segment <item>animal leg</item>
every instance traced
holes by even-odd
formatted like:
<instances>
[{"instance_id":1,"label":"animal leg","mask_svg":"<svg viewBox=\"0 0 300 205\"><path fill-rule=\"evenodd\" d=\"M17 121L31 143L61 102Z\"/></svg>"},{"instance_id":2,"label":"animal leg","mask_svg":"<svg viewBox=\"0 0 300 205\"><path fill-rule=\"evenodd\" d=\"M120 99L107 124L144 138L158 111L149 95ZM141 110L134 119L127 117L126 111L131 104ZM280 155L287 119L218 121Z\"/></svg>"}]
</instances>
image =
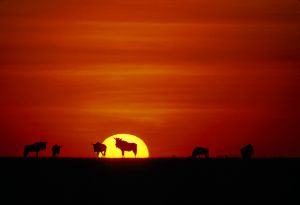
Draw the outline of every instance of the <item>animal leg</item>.
<instances>
[{"instance_id":1,"label":"animal leg","mask_svg":"<svg viewBox=\"0 0 300 205\"><path fill-rule=\"evenodd\" d=\"M24 158L26 158L28 153L26 149L24 149Z\"/></svg>"}]
</instances>

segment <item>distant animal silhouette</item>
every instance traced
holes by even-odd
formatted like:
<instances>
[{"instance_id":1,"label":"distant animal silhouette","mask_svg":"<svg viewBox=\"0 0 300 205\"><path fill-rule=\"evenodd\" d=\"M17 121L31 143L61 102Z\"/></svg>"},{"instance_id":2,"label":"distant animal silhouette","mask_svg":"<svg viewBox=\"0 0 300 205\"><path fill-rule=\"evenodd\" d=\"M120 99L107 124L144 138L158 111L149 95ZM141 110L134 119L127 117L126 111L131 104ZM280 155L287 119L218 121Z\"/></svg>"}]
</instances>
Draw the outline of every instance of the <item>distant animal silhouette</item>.
<instances>
[{"instance_id":1,"label":"distant animal silhouette","mask_svg":"<svg viewBox=\"0 0 300 205\"><path fill-rule=\"evenodd\" d=\"M24 148L24 157L26 158L28 156L29 152L36 152L36 157L38 157L38 154L41 150L45 150L46 148L47 142L37 142L29 145L25 145Z\"/></svg>"},{"instance_id":2,"label":"distant animal silhouette","mask_svg":"<svg viewBox=\"0 0 300 205\"><path fill-rule=\"evenodd\" d=\"M240 149L240 153L241 153L243 159L250 159L252 156L254 151L253 146L252 144L249 144L245 146Z\"/></svg>"},{"instance_id":3,"label":"distant animal silhouette","mask_svg":"<svg viewBox=\"0 0 300 205\"><path fill-rule=\"evenodd\" d=\"M93 145L94 152L96 152L98 158L99 157L99 153L101 153L103 157L104 156L106 155L106 147L107 149L106 145L98 142L94 144Z\"/></svg>"},{"instance_id":4,"label":"distant animal silhouette","mask_svg":"<svg viewBox=\"0 0 300 205\"><path fill-rule=\"evenodd\" d=\"M192 157L195 158L203 156L206 158L210 157L209 156L209 150L207 148L201 147L195 147L192 152Z\"/></svg>"},{"instance_id":5,"label":"distant animal silhouette","mask_svg":"<svg viewBox=\"0 0 300 205\"><path fill-rule=\"evenodd\" d=\"M56 144L52 146L52 156L55 157L55 156L60 154L60 150L62 146Z\"/></svg>"},{"instance_id":6,"label":"distant animal silhouette","mask_svg":"<svg viewBox=\"0 0 300 205\"><path fill-rule=\"evenodd\" d=\"M122 152L122 157L124 157L124 151L133 151L135 156L136 156L137 152L137 144L135 143L130 143L121 139L122 138L113 138L116 140L116 144L115 144L117 148L119 148Z\"/></svg>"}]
</instances>

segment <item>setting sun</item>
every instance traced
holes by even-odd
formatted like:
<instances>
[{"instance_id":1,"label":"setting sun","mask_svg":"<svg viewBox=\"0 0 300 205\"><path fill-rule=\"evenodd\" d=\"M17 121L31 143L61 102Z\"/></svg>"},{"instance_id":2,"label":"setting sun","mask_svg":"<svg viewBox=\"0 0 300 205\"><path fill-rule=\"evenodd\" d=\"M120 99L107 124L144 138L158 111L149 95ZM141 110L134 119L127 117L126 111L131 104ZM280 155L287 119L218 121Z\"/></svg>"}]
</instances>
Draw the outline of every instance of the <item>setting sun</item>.
<instances>
[{"instance_id":1,"label":"setting sun","mask_svg":"<svg viewBox=\"0 0 300 205\"><path fill-rule=\"evenodd\" d=\"M124 151L124 157L127 158L147 158L149 157L149 153L148 148L144 141L138 137L130 134L117 134L107 138L103 141L103 145L104 144L107 146L106 155L105 157L110 158L122 158L122 153L121 149L116 146L116 139L118 138L131 144L136 144L136 157L133 150L129 151Z\"/></svg>"}]
</instances>

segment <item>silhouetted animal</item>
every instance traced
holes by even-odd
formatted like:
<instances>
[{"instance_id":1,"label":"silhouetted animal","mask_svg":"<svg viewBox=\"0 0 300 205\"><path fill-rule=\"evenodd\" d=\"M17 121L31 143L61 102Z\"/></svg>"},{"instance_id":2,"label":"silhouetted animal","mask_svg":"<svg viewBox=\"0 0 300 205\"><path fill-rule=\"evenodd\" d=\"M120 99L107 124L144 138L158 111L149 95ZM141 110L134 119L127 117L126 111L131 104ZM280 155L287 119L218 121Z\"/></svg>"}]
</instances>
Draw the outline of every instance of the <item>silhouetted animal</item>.
<instances>
[{"instance_id":1,"label":"silhouetted animal","mask_svg":"<svg viewBox=\"0 0 300 205\"><path fill-rule=\"evenodd\" d=\"M116 144L115 144L117 148L121 149L122 153L122 157L124 157L124 151L133 151L135 156L136 156L137 152L137 144L135 143L130 143L121 139L122 138L113 138L116 140Z\"/></svg>"},{"instance_id":2,"label":"silhouetted animal","mask_svg":"<svg viewBox=\"0 0 300 205\"><path fill-rule=\"evenodd\" d=\"M52 156L55 157L55 156L60 154L60 150L62 146L56 144L52 146Z\"/></svg>"},{"instance_id":3,"label":"silhouetted animal","mask_svg":"<svg viewBox=\"0 0 300 205\"><path fill-rule=\"evenodd\" d=\"M206 157L204 158L208 158L209 156L209 150L207 148L201 147L195 147L192 152L192 157L195 158L203 156L202 155Z\"/></svg>"},{"instance_id":4,"label":"silhouetted animal","mask_svg":"<svg viewBox=\"0 0 300 205\"><path fill-rule=\"evenodd\" d=\"M98 142L94 144L93 145L94 152L98 153L97 154L97 157L99 157L99 153L101 153L103 157L104 155L105 157L106 151L106 147L107 149L106 145Z\"/></svg>"},{"instance_id":5,"label":"silhouetted animal","mask_svg":"<svg viewBox=\"0 0 300 205\"><path fill-rule=\"evenodd\" d=\"M24 157L28 157L26 156L30 153L28 152L36 152L36 157L38 157L38 153L42 150L45 150L46 148L46 146L47 142L37 142L29 145L25 145L24 148Z\"/></svg>"},{"instance_id":6,"label":"silhouetted animal","mask_svg":"<svg viewBox=\"0 0 300 205\"><path fill-rule=\"evenodd\" d=\"M241 153L243 159L249 159L251 158L254 151L252 144L249 144L245 146L240 149L240 153Z\"/></svg>"}]
</instances>

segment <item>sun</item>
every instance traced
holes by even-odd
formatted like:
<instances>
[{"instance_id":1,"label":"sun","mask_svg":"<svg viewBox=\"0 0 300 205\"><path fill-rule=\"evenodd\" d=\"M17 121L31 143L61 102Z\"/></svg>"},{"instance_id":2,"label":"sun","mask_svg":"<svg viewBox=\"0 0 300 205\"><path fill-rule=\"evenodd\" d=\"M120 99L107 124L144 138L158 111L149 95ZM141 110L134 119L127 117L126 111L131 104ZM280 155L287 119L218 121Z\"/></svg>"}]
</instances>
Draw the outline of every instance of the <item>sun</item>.
<instances>
[{"instance_id":1,"label":"sun","mask_svg":"<svg viewBox=\"0 0 300 205\"><path fill-rule=\"evenodd\" d=\"M103 141L103 145L104 144L107 146L105 158L122 158L122 150L116 147L116 142L115 138L119 138L129 143L135 143L137 146L137 151L136 156L135 156L133 151L125 151L124 153L124 157L127 158L148 158L149 156L149 151L147 146L143 140L138 137L134 135L128 134L117 134L107 138Z\"/></svg>"}]
</instances>

